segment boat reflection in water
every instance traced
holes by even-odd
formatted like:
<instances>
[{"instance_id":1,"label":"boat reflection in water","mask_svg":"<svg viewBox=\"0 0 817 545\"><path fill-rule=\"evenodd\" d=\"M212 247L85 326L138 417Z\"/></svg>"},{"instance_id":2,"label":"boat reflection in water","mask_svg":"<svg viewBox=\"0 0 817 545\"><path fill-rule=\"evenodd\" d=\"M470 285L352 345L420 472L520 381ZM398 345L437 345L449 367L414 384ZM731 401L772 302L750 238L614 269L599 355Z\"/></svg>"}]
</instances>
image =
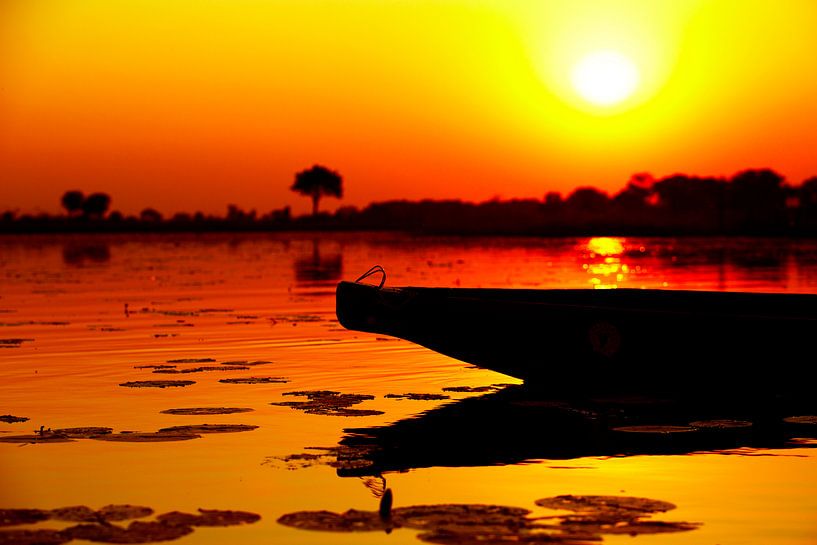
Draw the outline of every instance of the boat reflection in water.
<instances>
[{"instance_id":1,"label":"boat reflection in water","mask_svg":"<svg viewBox=\"0 0 817 545\"><path fill-rule=\"evenodd\" d=\"M510 386L496 392L455 402L386 426L346 429L336 464L339 476L364 476L439 466L450 467L504 465L542 459L564 459L652 454L681 454L702 451L723 451L733 454L742 453L733 449L802 447L809 442L793 438L817 437L817 423L814 418L784 418L788 415L815 414L815 400L776 400L773 407L732 400L691 398L653 399L642 397L614 397L575 399L558 399L522 386Z\"/></svg>"}]
</instances>

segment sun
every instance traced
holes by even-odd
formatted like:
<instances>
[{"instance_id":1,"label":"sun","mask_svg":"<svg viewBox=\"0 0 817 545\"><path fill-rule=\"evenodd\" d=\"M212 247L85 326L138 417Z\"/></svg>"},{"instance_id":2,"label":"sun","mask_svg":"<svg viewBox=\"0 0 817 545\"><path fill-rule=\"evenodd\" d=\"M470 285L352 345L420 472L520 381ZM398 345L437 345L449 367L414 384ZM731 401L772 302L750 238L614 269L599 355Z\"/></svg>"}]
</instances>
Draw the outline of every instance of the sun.
<instances>
[{"instance_id":1,"label":"sun","mask_svg":"<svg viewBox=\"0 0 817 545\"><path fill-rule=\"evenodd\" d=\"M597 106L612 106L622 102L628 98L636 91L639 81L639 74L636 65L628 58L617 51L607 50L591 52L574 65L571 75L571 80L574 88L583 99Z\"/></svg>"}]
</instances>

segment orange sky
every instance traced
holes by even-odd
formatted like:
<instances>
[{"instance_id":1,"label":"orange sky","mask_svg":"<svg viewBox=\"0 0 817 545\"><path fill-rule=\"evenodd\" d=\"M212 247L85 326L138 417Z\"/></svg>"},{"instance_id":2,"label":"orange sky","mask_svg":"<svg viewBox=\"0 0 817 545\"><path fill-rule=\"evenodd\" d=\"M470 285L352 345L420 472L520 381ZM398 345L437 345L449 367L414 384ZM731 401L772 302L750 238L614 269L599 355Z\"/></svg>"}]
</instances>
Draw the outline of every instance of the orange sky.
<instances>
[{"instance_id":1,"label":"orange sky","mask_svg":"<svg viewBox=\"0 0 817 545\"><path fill-rule=\"evenodd\" d=\"M676 0L668 3L651 0L439 0L116 0L3 0L0 4L0 209L57 211L63 190L108 191L114 208L130 214L152 205L165 213L199 210L222 213L228 202L263 212L289 204L297 213L309 210L309 201L288 191L294 172L318 162L338 170L345 177L346 205L395 198L445 198L540 197L549 189L565 192L581 184L617 191L634 171L727 175L746 167L773 167L795 184L817 171L817 4L812 0ZM570 71L585 54L614 49L632 60L641 75L635 95L608 109L585 103L570 84Z\"/></svg>"}]
</instances>

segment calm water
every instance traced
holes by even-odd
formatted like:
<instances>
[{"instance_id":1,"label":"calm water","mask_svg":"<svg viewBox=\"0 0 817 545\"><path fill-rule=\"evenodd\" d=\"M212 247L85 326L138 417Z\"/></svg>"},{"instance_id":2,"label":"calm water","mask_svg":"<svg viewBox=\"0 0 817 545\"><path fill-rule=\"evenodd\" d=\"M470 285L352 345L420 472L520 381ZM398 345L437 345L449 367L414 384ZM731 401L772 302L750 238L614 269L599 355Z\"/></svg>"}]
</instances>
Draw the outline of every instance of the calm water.
<instances>
[{"instance_id":1,"label":"calm water","mask_svg":"<svg viewBox=\"0 0 817 545\"><path fill-rule=\"evenodd\" d=\"M247 235L0 238L0 413L29 418L26 422L0 424L0 438L32 433L34 429L98 426L145 432L189 424L246 424L259 428L235 433L209 433L193 440L169 442L115 442L87 439L51 444L0 443L0 508L55 508L76 505L138 504L162 513L202 508L251 511L263 517L258 523L226 528L199 528L179 542L285 544L419 543L416 529L355 533L305 531L277 523L279 516L299 511L377 510L380 481L352 476L329 465L337 456L290 458L293 454L325 452L308 447L336 447L348 428L382 427L482 393L442 392L447 387L519 383L512 378L476 368L403 341L343 330L334 317L334 286L339 279L353 279L376 263L386 267L389 285L500 287L635 287L817 293L817 243L808 241L683 239L509 239L410 238L398 235ZM552 451L532 418L529 431L540 451L524 438L510 440L502 457L476 460L448 444L441 456L401 460L385 477L396 507L424 504L494 504L528 508L541 517L555 512L533 504L539 498L568 494L636 496L671 501L678 509L656 515L655 519L703 523L697 530L653 535L604 535L604 542L654 544L817 544L817 454L808 443L667 455L607 456L589 450L577 457L549 457ZM303 401L284 392L326 390L373 396L351 407L383 414L341 416L309 413L271 402ZM159 374L136 366L175 365L174 370L260 360L248 369ZM241 407L253 411L222 415L173 415L161 410L194 407ZM149 380L192 380L192 385L162 389L122 387L123 382ZM427 424L430 452L446 431L421 419L408 440L421 441ZM249 384L221 383L220 378L279 377L288 382ZM384 397L404 393L446 394L450 400L419 400ZM61 528L73 523L47 521L31 528ZM166 363L178 359L215 360L196 363ZM516 451L520 463L504 464ZM457 426L459 413L444 425Z\"/></svg>"}]
</instances>

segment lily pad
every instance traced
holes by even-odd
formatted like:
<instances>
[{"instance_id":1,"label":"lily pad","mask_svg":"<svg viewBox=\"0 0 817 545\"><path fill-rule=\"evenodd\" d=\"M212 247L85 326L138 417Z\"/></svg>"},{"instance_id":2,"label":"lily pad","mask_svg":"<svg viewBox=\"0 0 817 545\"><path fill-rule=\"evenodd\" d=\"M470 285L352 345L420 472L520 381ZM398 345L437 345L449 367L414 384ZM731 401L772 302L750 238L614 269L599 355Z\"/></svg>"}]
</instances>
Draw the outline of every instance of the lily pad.
<instances>
[{"instance_id":1,"label":"lily pad","mask_svg":"<svg viewBox=\"0 0 817 545\"><path fill-rule=\"evenodd\" d=\"M145 506L141 506L126 504L117 505L111 504L103 507L98 510L99 515L106 521L120 521L144 517L153 514L153 509Z\"/></svg>"},{"instance_id":2,"label":"lily pad","mask_svg":"<svg viewBox=\"0 0 817 545\"><path fill-rule=\"evenodd\" d=\"M113 525L91 524L82 524L65 529L62 533L72 539L76 539L107 543L147 543L177 539L194 531L188 526L171 525L160 522L153 522L133 521L125 528Z\"/></svg>"},{"instance_id":3,"label":"lily pad","mask_svg":"<svg viewBox=\"0 0 817 545\"><path fill-rule=\"evenodd\" d=\"M282 377L246 377L244 378L235 378L221 379L218 381L222 383L239 384L255 384L278 383L288 383L290 380Z\"/></svg>"},{"instance_id":4,"label":"lily pad","mask_svg":"<svg viewBox=\"0 0 817 545\"><path fill-rule=\"evenodd\" d=\"M254 523L261 519L260 515L253 513L241 511L219 510L198 509L198 515L175 511L158 516L157 521L170 525L193 526L230 526Z\"/></svg>"},{"instance_id":5,"label":"lily pad","mask_svg":"<svg viewBox=\"0 0 817 545\"><path fill-rule=\"evenodd\" d=\"M217 361L212 358L183 358L181 359L177 359L169 360L165 363L174 364L180 364L201 363L213 363Z\"/></svg>"},{"instance_id":6,"label":"lily pad","mask_svg":"<svg viewBox=\"0 0 817 545\"><path fill-rule=\"evenodd\" d=\"M715 431L726 431L745 430L751 428L753 424L749 421L725 419L720 419L716 420L693 421L689 425L700 430Z\"/></svg>"},{"instance_id":7,"label":"lily pad","mask_svg":"<svg viewBox=\"0 0 817 545\"><path fill-rule=\"evenodd\" d=\"M279 524L304 530L339 532L350 532L375 531L384 529L384 523L378 513L351 509L341 514L325 511L305 511L282 515L278 520Z\"/></svg>"},{"instance_id":8,"label":"lily pad","mask_svg":"<svg viewBox=\"0 0 817 545\"><path fill-rule=\"evenodd\" d=\"M183 441L202 437L198 434L179 432L163 432L121 432L117 434L108 434L91 437L91 439L116 442L160 442Z\"/></svg>"},{"instance_id":9,"label":"lily pad","mask_svg":"<svg viewBox=\"0 0 817 545\"><path fill-rule=\"evenodd\" d=\"M21 346L25 342L33 342L35 339L25 338L11 338L9 339L0 339L0 348L17 348Z\"/></svg>"},{"instance_id":10,"label":"lily pad","mask_svg":"<svg viewBox=\"0 0 817 545\"><path fill-rule=\"evenodd\" d=\"M30 419L26 417L19 417L8 414L5 415L0 415L0 421L7 423L15 423L24 422Z\"/></svg>"},{"instance_id":11,"label":"lily pad","mask_svg":"<svg viewBox=\"0 0 817 545\"><path fill-rule=\"evenodd\" d=\"M157 369L153 371L153 373L180 374L196 373L210 371L224 371L247 370L251 368L247 366L203 366L184 369Z\"/></svg>"},{"instance_id":12,"label":"lily pad","mask_svg":"<svg viewBox=\"0 0 817 545\"><path fill-rule=\"evenodd\" d=\"M597 511L628 511L640 514L664 512L677 508L674 504L665 501L636 497L620 496L586 495L582 496L574 495L562 495L553 497L539 499L535 501L536 505L553 509L566 510L578 512Z\"/></svg>"},{"instance_id":13,"label":"lily pad","mask_svg":"<svg viewBox=\"0 0 817 545\"><path fill-rule=\"evenodd\" d=\"M70 438L88 438L100 435L108 434L112 433L113 429L109 427L75 427L73 428L64 428L52 430L52 433Z\"/></svg>"},{"instance_id":14,"label":"lily pad","mask_svg":"<svg viewBox=\"0 0 817 545\"><path fill-rule=\"evenodd\" d=\"M151 381L132 381L119 384L119 386L135 388L159 388L178 387L182 387L195 384L195 381L183 380L153 380Z\"/></svg>"},{"instance_id":15,"label":"lily pad","mask_svg":"<svg viewBox=\"0 0 817 545\"><path fill-rule=\"evenodd\" d=\"M352 409L348 407L361 403L366 400L374 399L374 396L365 394L343 394L339 392L326 390L318 390L316 391L305 391L285 392L284 396L300 396L307 397L309 401L296 401L274 402L270 405L286 406L312 414L335 416L367 416L385 414L381 411L375 410Z\"/></svg>"},{"instance_id":16,"label":"lily pad","mask_svg":"<svg viewBox=\"0 0 817 545\"><path fill-rule=\"evenodd\" d=\"M50 516L48 511L37 509L0 509L0 526L10 526L35 523L40 521L47 520Z\"/></svg>"},{"instance_id":17,"label":"lily pad","mask_svg":"<svg viewBox=\"0 0 817 545\"><path fill-rule=\"evenodd\" d=\"M403 400L401 399L416 400L441 400L450 399L450 396L442 394L420 393L390 394L392 393L384 395L385 398L389 398Z\"/></svg>"},{"instance_id":18,"label":"lily pad","mask_svg":"<svg viewBox=\"0 0 817 545\"><path fill-rule=\"evenodd\" d=\"M228 433L250 431L257 429L260 426L241 424L202 424L200 425L190 425L169 427L160 429L158 433L186 434Z\"/></svg>"},{"instance_id":19,"label":"lily pad","mask_svg":"<svg viewBox=\"0 0 817 545\"><path fill-rule=\"evenodd\" d=\"M72 538L60 531L49 529L37 529L35 530L8 530L0 531L0 545L57 545L69 542Z\"/></svg>"},{"instance_id":20,"label":"lily pad","mask_svg":"<svg viewBox=\"0 0 817 545\"><path fill-rule=\"evenodd\" d=\"M21 443L25 444L30 443L56 443L73 442L73 439L63 436L50 433L37 433L37 434L10 436L4 436L0 437L0 442L13 443Z\"/></svg>"},{"instance_id":21,"label":"lily pad","mask_svg":"<svg viewBox=\"0 0 817 545\"><path fill-rule=\"evenodd\" d=\"M789 424L803 425L810 426L817 426L817 415L802 415L800 416L792 416L784 418L783 421Z\"/></svg>"},{"instance_id":22,"label":"lily pad","mask_svg":"<svg viewBox=\"0 0 817 545\"><path fill-rule=\"evenodd\" d=\"M181 415L204 415L202 416L212 415L231 414L255 411L251 408L246 408L214 407L212 408L184 408L168 409L159 412L166 414Z\"/></svg>"},{"instance_id":23,"label":"lily pad","mask_svg":"<svg viewBox=\"0 0 817 545\"><path fill-rule=\"evenodd\" d=\"M625 426L612 428L612 431L625 433L663 435L662 436L675 434L692 433L697 432L696 428L689 426L663 425L638 425L636 426Z\"/></svg>"}]
</instances>

